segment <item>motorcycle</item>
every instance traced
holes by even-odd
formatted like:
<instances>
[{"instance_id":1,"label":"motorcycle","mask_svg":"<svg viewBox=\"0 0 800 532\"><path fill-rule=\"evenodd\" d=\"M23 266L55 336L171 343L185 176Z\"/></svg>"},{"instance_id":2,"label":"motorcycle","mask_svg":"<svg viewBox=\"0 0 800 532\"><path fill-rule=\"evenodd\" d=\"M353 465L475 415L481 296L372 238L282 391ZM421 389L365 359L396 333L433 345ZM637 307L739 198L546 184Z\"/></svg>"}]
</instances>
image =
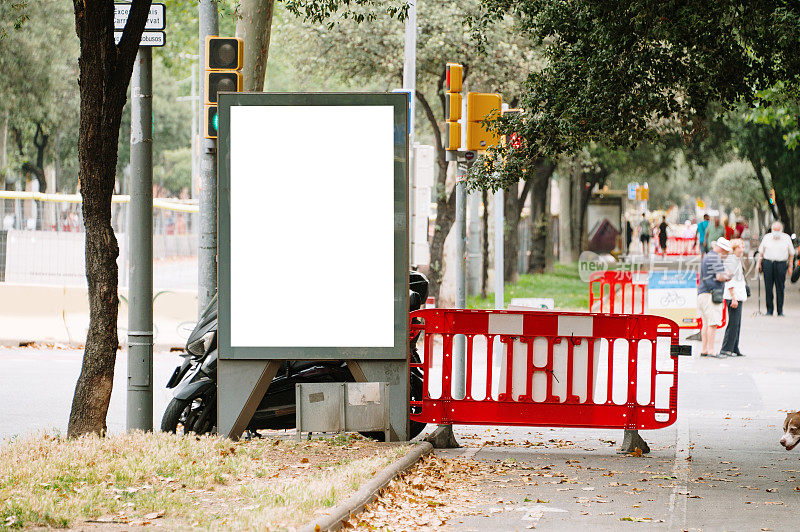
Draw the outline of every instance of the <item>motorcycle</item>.
<instances>
[{"instance_id":1,"label":"motorcycle","mask_svg":"<svg viewBox=\"0 0 800 532\"><path fill-rule=\"evenodd\" d=\"M175 369L165 387L175 390L162 418L161 431L174 432L203 434L216 431L217 362L217 296L215 295L203 312L200 319L187 340L183 363ZM277 374L271 383L246 429L250 433L264 429L287 429L295 427L295 384L314 382L356 382L344 360L327 361L283 361ZM427 299L428 281L424 274L412 270L410 274L409 311L418 310ZM423 388L421 371L413 367L410 374L410 394L412 400L421 400ZM418 332L409 336L410 362L419 363L420 359L416 347ZM410 420L410 438L416 437L424 428L425 424ZM384 433L378 432L364 434L380 441L384 438Z\"/></svg>"}]
</instances>

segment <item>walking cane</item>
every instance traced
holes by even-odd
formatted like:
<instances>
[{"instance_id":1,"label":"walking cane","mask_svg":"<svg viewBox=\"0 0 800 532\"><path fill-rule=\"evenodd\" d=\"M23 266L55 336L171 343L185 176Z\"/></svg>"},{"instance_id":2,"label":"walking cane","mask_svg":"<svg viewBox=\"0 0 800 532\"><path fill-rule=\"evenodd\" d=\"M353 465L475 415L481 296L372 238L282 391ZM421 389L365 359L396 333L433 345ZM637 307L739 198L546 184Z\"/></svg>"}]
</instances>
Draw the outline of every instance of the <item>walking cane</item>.
<instances>
[{"instance_id":1,"label":"walking cane","mask_svg":"<svg viewBox=\"0 0 800 532\"><path fill-rule=\"evenodd\" d=\"M758 271L758 268L756 268L758 289L758 303L757 310L753 314L753 316L763 316L762 312L760 311L761 297L761 272ZM757 250L754 256L755 260L758 256L759 252Z\"/></svg>"}]
</instances>

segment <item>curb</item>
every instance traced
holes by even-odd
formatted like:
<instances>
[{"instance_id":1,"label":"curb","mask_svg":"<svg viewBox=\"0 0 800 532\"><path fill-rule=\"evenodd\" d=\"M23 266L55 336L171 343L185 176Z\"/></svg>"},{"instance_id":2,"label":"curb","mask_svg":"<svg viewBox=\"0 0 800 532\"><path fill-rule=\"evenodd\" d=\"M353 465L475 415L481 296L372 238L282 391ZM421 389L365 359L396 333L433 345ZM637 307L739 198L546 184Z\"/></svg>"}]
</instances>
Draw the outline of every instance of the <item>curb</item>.
<instances>
[{"instance_id":1,"label":"curb","mask_svg":"<svg viewBox=\"0 0 800 532\"><path fill-rule=\"evenodd\" d=\"M432 444L426 442L418 442L400 459L394 462L375 474L373 478L347 499L330 510L327 515L323 515L297 529L297 532L314 532L320 530L339 530L343 521L349 519L352 514L360 512L366 505L376 498L380 490L398 475L411 467L423 456L433 450Z\"/></svg>"}]
</instances>

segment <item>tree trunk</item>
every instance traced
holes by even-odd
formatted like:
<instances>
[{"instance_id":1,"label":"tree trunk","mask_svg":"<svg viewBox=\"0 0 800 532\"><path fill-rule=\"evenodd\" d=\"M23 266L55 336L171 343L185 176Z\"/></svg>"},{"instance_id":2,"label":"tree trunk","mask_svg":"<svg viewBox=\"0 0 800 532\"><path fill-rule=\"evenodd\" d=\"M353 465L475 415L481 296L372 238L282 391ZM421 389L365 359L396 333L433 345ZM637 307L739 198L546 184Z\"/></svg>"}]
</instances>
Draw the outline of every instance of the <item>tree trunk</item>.
<instances>
[{"instance_id":1,"label":"tree trunk","mask_svg":"<svg viewBox=\"0 0 800 532\"><path fill-rule=\"evenodd\" d=\"M581 233L582 229L581 210L582 189L584 185L584 179L582 166L580 160L576 159L573 163L570 174L570 200L569 204L570 226L570 252L572 261L577 261L581 250Z\"/></svg>"},{"instance_id":2,"label":"tree trunk","mask_svg":"<svg viewBox=\"0 0 800 532\"><path fill-rule=\"evenodd\" d=\"M117 267L118 245L111 224L111 198L114 188L120 120L138 46L150 6L150 0L136 0L132 3L128 21L119 45L114 44L114 2L98 0L74 0L76 31L80 41L79 82L81 100L78 155L80 187L84 223L86 230L86 271L89 297L90 321L80 376L77 382L68 424L68 437L74 437L88 433L105 434L107 412L113 385L114 362L119 345L117 333L118 299L117 291L118 277Z\"/></svg>"},{"instance_id":3,"label":"tree trunk","mask_svg":"<svg viewBox=\"0 0 800 532\"><path fill-rule=\"evenodd\" d=\"M784 226L784 231L789 234L792 234L793 228L792 219L789 210L789 208L786 203L782 196L776 193L776 198L775 203L777 207L778 211L780 215L780 219Z\"/></svg>"},{"instance_id":4,"label":"tree trunk","mask_svg":"<svg viewBox=\"0 0 800 532\"><path fill-rule=\"evenodd\" d=\"M534 173L532 181L531 204L531 253L528 266L528 273L543 273L546 267L546 255L550 214L549 206L547 202L550 180L556 166L547 159L538 159L534 165Z\"/></svg>"},{"instance_id":5,"label":"tree trunk","mask_svg":"<svg viewBox=\"0 0 800 532\"><path fill-rule=\"evenodd\" d=\"M504 190L504 212L503 243L504 270L503 273L505 283L517 283L519 276L518 271L519 231L518 227L519 223L519 200L517 183Z\"/></svg>"},{"instance_id":6,"label":"tree trunk","mask_svg":"<svg viewBox=\"0 0 800 532\"><path fill-rule=\"evenodd\" d=\"M243 75L243 87L245 92L262 92L264 86L271 32L271 27L274 8L274 0L240 0L236 25L236 36L244 40Z\"/></svg>"},{"instance_id":7,"label":"tree trunk","mask_svg":"<svg viewBox=\"0 0 800 532\"><path fill-rule=\"evenodd\" d=\"M758 180L767 205L769 206L769 209L775 219L779 219L780 217L776 207L770 200L770 192L766 183L766 179L763 173L762 164L761 160L751 160Z\"/></svg>"}]
</instances>

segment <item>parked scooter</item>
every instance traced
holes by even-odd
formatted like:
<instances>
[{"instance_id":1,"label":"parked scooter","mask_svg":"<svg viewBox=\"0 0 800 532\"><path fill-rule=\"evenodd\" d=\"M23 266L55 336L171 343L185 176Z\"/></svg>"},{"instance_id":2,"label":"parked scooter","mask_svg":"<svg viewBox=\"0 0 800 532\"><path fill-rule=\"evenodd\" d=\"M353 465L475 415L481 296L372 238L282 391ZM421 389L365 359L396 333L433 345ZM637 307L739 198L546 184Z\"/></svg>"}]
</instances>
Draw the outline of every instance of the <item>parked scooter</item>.
<instances>
[{"instance_id":1,"label":"parked scooter","mask_svg":"<svg viewBox=\"0 0 800 532\"><path fill-rule=\"evenodd\" d=\"M216 431L217 365L217 298L215 294L188 338L183 362L175 370L165 387L175 388L174 397L165 410L161 431L203 434ZM295 427L295 384L313 382L356 382L344 361L335 360L331 361L284 361L259 405L247 429L253 431L264 429L286 429ZM428 281L424 274L411 270L410 275L409 311L418 310L427 299ZM410 393L412 400L422 400L422 375L418 368L413 368L410 377ZM418 333L409 338L410 361L416 363L420 361L416 346ZM425 424L410 420L410 438L414 437L422 431ZM382 431L365 435L381 440L385 437Z\"/></svg>"}]
</instances>

